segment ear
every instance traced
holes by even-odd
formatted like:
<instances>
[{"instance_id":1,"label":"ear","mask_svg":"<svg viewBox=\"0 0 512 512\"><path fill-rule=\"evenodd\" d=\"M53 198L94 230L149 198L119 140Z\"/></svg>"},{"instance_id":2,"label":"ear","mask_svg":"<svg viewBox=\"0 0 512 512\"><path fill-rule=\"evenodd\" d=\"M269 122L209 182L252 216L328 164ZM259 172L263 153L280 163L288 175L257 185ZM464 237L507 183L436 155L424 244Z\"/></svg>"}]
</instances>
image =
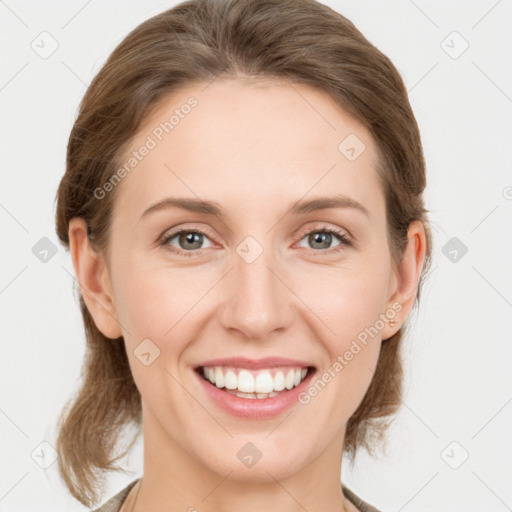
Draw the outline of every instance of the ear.
<instances>
[{"instance_id":1,"label":"ear","mask_svg":"<svg viewBox=\"0 0 512 512\"><path fill-rule=\"evenodd\" d=\"M419 281L425 260L427 248L427 243L424 226L421 221L416 220L409 225L408 232L408 241L401 261L394 269L390 281L390 287L391 293L388 300L387 309L390 313L389 318L391 318L391 310L395 312L394 320L395 322L392 327L388 321L382 331L382 340L388 339L400 329L415 302Z\"/></svg>"},{"instance_id":2,"label":"ear","mask_svg":"<svg viewBox=\"0 0 512 512\"><path fill-rule=\"evenodd\" d=\"M68 232L71 258L84 301L98 329L107 337L113 339L119 338L122 334L113 298L113 294L107 267L104 256L94 251L90 244L85 220L81 218L72 218L69 224Z\"/></svg>"}]
</instances>

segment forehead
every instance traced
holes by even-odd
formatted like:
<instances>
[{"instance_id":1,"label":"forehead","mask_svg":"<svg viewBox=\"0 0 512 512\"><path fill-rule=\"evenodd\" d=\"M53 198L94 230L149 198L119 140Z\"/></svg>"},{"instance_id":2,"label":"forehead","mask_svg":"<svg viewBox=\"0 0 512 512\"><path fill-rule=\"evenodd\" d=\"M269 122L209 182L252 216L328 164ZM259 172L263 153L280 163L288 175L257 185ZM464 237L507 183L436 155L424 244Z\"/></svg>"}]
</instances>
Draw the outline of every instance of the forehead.
<instances>
[{"instance_id":1,"label":"forehead","mask_svg":"<svg viewBox=\"0 0 512 512\"><path fill-rule=\"evenodd\" d=\"M198 83L182 89L160 100L142 125L119 163L129 170L121 185L119 204L130 202L137 210L167 195L199 197L226 204L260 207L273 201L288 201L309 195L316 196L336 193L350 195L360 202L382 203L379 180L376 172L377 152L373 138L365 126L346 112L328 94L302 84L278 83L260 79L255 81L239 80L216 80L211 83Z\"/></svg>"}]
</instances>

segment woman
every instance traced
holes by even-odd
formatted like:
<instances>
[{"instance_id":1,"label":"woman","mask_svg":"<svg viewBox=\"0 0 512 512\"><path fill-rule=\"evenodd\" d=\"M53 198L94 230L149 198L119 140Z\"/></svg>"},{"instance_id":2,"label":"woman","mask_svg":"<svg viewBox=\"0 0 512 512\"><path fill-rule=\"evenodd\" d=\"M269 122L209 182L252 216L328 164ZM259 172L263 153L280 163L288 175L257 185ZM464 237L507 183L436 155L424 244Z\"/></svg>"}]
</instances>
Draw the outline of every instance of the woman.
<instances>
[{"instance_id":1,"label":"woman","mask_svg":"<svg viewBox=\"0 0 512 512\"><path fill-rule=\"evenodd\" d=\"M430 261L430 233L422 196L427 181L420 136L402 79L393 64L342 15L313 0L189 0L142 23L119 44L87 90L69 140L66 172L58 189L56 219L59 238L69 248L78 281L87 342L82 387L59 419L59 471L73 496L88 507L99 501L99 473L119 468L114 464L132 445L115 454L122 429L135 424L144 441L144 474L97 511L192 510L251 510L377 511L340 482L342 455L353 458L358 448L375 449L382 444L387 424L400 403L402 375L399 348L407 316L418 299L421 282Z\"/></svg>"}]
</instances>

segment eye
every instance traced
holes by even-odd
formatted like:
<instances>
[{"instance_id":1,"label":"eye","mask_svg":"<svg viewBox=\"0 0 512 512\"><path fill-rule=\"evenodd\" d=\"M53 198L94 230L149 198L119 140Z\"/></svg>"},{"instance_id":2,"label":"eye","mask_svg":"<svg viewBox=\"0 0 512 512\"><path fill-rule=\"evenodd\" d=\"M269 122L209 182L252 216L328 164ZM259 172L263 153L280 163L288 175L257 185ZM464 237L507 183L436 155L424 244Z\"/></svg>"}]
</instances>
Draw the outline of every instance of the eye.
<instances>
[{"instance_id":1,"label":"eye","mask_svg":"<svg viewBox=\"0 0 512 512\"><path fill-rule=\"evenodd\" d=\"M160 245L176 254L188 257L199 255L201 249L212 247L211 241L209 239L207 234L198 229L184 230L168 233L160 239ZM325 226L307 231L299 241L306 239L306 243L311 244L312 248L319 249L314 252L329 253L337 252L344 249L348 246L352 245L351 239L346 232ZM333 247L329 247L336 238L340 243ZM210 244L203 248L203 244L206 239Z\"/></svg>"},{"instance_id":2,"label":"eye","mask_svg":"<svg viewBox=\"0 0 512 512\"><path fill-rule=\"evenodd\" d=\"M343 231L323 226L322 228L308 231L301 240L306 239L306 243L311 244L315 248L330 253L339 251L344 249L348 246L351 246L351 241L348 235ZM337 238L340 243L332 248L330 248L332 241Z\"/></svg>"},{"instance_id":3,"label":"eye","mask_svg":"<svg viewBox=\"0 0 512 512\"><path fill-rule=\"evenodd\" d=\"M206 234L199 230L195 229L193 230L183 230L164 235L160 242L161 245L166 247L173 252L181 254L185 256L193 256L196 249L206 248L202 246L204 239L208 239ZM175 238L177 242L178 246L177 248L172 242Z\"/></svg>"}]
</instances>

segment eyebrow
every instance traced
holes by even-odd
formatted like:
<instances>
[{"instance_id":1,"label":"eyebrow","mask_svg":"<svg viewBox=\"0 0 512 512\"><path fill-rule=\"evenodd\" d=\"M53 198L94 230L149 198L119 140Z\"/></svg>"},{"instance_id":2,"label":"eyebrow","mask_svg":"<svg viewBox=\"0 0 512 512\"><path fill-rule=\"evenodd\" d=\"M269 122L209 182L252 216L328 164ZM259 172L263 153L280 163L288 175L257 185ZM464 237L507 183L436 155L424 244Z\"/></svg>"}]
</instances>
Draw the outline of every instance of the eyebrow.
<instances>
[{"instance_id":1,"label":"eyebrow","mask_svg":"<svg viewBox=\"0 0 512 512\"><path fill-rule=\"evenodd\" d=\"M355 200L346 196L340 195L335 196L321 197L305 201L299 201L290 205L287 211L292 214L296 215L305 214L315 211L333 208L348 208L357 210L370 217L368 210L362 204ZM166 198L154 204L144 211L140 218L140 221L150 213L170 208L179 208L193 212L216 216L223 219L225 215L219 203L199 199L187 198Z\"/></svg>"}]
</instances>

